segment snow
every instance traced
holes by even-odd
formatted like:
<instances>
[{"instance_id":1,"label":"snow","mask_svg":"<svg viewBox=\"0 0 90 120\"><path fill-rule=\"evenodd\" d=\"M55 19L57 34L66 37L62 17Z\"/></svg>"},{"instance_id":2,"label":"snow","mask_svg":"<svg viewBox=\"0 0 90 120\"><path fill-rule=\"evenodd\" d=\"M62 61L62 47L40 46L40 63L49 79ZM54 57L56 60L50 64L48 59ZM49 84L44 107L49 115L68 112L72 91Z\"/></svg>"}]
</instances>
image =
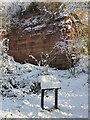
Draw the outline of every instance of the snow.
<instances>
[{"instance_id":1,"label":"snow","mask_svg":"<svg viewBox=\"0 0 90 120\"><path fill-rule=\"evenodd\" d=\"M26 28L25 27L24 31L29 31L29 32L33 29L30 27Z\"/></svg>"},{"instance_id":2,"label":"snow","mask_svg":"<svg viewBox=\"0 0 90 120\"><path fill-rule=\"evenodd\" d=\"M26 94L21 94L17 96L19 97L3 97L0 102L2 102L2 108L0 112L1 117L12 118L87 118L88 116L88 90L86 82L88 76L83 74L82 74L76 78L67 79L63 77L60 77L61 81L61 90L59 90L59 108L58 110L54 110L51 112L50 112L47 110L42 110L40 107L40 103L41 97L40 93L39 95L33 94L30 95ZM54 104L54 92L50 93L48 93L49 97L45 97L45 106L47 109L51 108ZM57 75L59 71L52 71L55 72Z\"/></svg>"},{"instance_id":3,"label":"snow","mask_svg":"<svg viewBox=\"0 0 90 120\"><path fill-rule=\"evenodd\" d=\"M62 20L59 24L58 26L61 26L65 24L65 20Z\"/></svg>"},{"instance_id":4,"label":"snow","mask_svg":"<svg viewBox=\"0 0 90 120\"><path fill-rule=\"evenodd\" d=\"M71 25L67 25L68 29L71 29L72 28Z\"/></svg>"},{"instance_id":5,"label":"snow","mask_svg":"<svg viewBox=\"0 0 90 120\"><path fill-rule=\"evenodd\" d=\"M33 17L25 19L22 19L21 24L21 25L25 27L26 28L22 31L25 32L25 31L29 32L34 31L32 30L36 31L40 30L48 26L47 22L48 23L47 21L50 19L50 16L48 15L41 14L43 15L38 15L37 17ZM69 30L70 29L72 28L72 21L69 17L69 19L56 22L55 22L49 25L52 26L60 26L58 27L62 26L64 30L65 28L66 30L66 26ZM52 30L51 29L47 30L47 31L46 35L53 34L55 31L56 33L56 30ZM55 20L59 19L60 17L60 19L65 16L68 16L66 15L62 15L60 14L59 16L55 17ZM45 22L46 20L46 24Z\"/></svg>"},{"instance_id":6,"label":"snow","mask_svg":"<svg viewBox=\"0 0 90 120\"><path fill-rule=\"evenodd\" d=\"M37 30L40 30L45 27L46 27L46 24L41 24L43 25L39 25L31 29Z\"/></svg>"},{"instance_id":7,"label":"snow","mask_svg":"<svg viewBox=\"0 0 90 120\"><path fill-rule=\"evenodd\" d=\"M53 89L57 88L60 88L60 81L57 79L59 78L57 78L53 75L43 75L38 77L38 81L42 82L41 83L41 89L50 89L55 88Z\"/></svg>"},{"instance_id":8,"label":"snow","mask_svg":"<svg viewBox=\"0 0 90 120\"><path fill-rule=\"evenodd\" d=\"M72 25L72 21L69 17L69 19L67 19L65 23L71 23Z\"/></svg>"},{"instance_id":9,"label":"snow","mask_svg":"<svg viewBox=\"0 0 90 120\"><path fill-rule=\"evenodd\" d=\"M26 19L22 19L22 25L26 26L35 25L38 23L43 21L43 16L39 15L40 16L28 18Z\"/></svg>"},{"instance_id":10,"label":"snow","mask_svg":"<svg viewBox=\"0 0 90 120\"><path fill-rule=\"evenodd\" d=\"M0 70L0 84L1 82L0 91L0 118L88 118L88 71L88 56L82 56L82 59L80 59L79 64L76 68L75 76L71 75L69 71L70 70L58 70L55 68L48 68L48 74L56 77L60 82L60 86L61 88L58 93L58 109L54 109L54 91L49 91L45 93L45 110L42 110L40 106L41 102L41 95L40 91L36 94L35 94L31 91L31 87L34 82L38 82L38 76L43 75L43 71L44 67L36 66L28 63L24 64L21 64L14 61L13 57L7 55L7 59L6 59L4 67L0 65L1 69ZM0 52L2 52L1 50L0 48ZM5 90L5 86L6 84L6 88ZM7 54L5 53L4 53L5 55ZM3 63L3 58L2 61ZM1 44L1 40L0 42ZM1 45L0 47L1 49ZM1 53L0 55L1 57Z\"/></svg>"},{"instance_id":11,"label":"snow","mask_svg":"<svg viewBox=\"0 0 90 120\"><path fill-rule=\"evenodd\" d=\"M47 35L53 34L57 31L55 30L47 30L46 36Z\"/></svg>"},{"instance_id":12,"label":"snow","mask_svg":"<svg viewBox=\"0 0 90 120\"><path fill-rule=\"evenodd\" d=\"M31 32L33 30L38 31L36 30L40 30L45 27L46 27L46 24L41 24L43 25L38 25L34 27L28 27L23 30L26 31Z\"/></svg>"}]
</instances>

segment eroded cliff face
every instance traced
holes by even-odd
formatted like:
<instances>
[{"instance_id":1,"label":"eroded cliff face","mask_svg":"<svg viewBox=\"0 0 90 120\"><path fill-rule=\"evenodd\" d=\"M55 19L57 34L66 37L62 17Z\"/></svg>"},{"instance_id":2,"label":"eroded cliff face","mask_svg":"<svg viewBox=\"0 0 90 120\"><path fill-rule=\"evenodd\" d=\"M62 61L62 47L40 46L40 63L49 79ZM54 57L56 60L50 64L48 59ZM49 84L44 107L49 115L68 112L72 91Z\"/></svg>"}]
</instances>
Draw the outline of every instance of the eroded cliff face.
<instances>
[{"instance_id":1,"label":"eroded cliff face","mask_svg":"<svg viewBox=\"0 0 90 120\"><path fill-rule=\"evenodd\" d=\"M50 63L51 68L52 67L56 67L61 69L65 69L70 67L70 61L68 61L65 51L63 52L65 46L66 45L62 46L63 50L61 50L61 44L58 43L62 42L66 42L64 43L68 46L67 49L72 52L73 48L73 42L75 39L76 30L75 29L75 25L72 20L70 16L63 16L59 15L58 17L53 16L53 17L49 15L44 13L44 14L35 15L34 17L30 16L24 15L17 26L13 26L9 35L10 42L9 43L9 49L8 54L14 57L15 60L22 63L28 62L33 64L37 64L37 62L30 57L30 55L34 56L38 61L41 61L41 57L42 53L45 54L47 53L51 59L54 58Z\"/></svg>"}]
</instances>

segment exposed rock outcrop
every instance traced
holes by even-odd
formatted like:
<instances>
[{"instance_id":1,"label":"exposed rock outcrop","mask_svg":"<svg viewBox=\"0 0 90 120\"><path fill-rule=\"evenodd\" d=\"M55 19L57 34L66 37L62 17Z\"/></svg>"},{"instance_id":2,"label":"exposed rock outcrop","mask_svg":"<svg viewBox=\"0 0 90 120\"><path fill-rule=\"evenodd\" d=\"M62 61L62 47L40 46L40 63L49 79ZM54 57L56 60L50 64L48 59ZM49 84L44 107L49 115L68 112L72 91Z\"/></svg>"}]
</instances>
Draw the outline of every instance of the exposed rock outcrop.
<instances>
[{"instance_id":1,"label":"exposed rock outcrop","mask_svg":"<svg viewBox=\"0 0 90 120\"><path fill-rule=\"evenodd\" d=\"M76 30L75 25L73 21L70 16L64 16L60 15L56 16L50 15L46 13L47 14L43 13L45 14L40 14L33 17L27 17L27 15L24 15L17 26L13 26L9 35L10 42L9 45L9 49L8 54L13 56L15 59L17 61L22 63L29 62L33 64L37 64L37 62L30 57L29 56L31 55L35 57L38 61L41 61L41 54L44 53L48 53L49 57L50 58L54 58L50 63L50 66L55 67L62 69L65 69L70 67L71 61L69 61L67 57L66 52L69 51L72 53L73 49L73 43L75 39ZM64 42L67 46L67 51L62 52L60 44L57 43ZM61 47L65 50L63 47L65 47L65 45ZM58 51L60 52L57 52ZM55 55L55 58L54 57Z\"/></svg>"}]
</instances>

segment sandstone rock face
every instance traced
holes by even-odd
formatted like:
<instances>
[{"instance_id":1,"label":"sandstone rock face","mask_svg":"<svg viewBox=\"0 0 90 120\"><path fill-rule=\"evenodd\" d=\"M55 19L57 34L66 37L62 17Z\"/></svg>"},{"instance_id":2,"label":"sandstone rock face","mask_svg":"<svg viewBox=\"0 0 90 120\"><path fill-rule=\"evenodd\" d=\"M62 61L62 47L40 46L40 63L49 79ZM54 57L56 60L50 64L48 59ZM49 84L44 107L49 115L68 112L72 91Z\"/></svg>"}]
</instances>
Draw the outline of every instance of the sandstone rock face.
<instances>
[{"instance_id":1,"label":"sandstone rock face","mask_svg":"<svg viewBox=\"0 0 90 120\"><path fill-rule=\"evenodd\" d=\"M58 43L65 41L66 41L65 44L66 44L70 47L68 47L69 51L72 51L73 49L73 43L75 36L76 31L75 29L75 25L70 17L71 16L60 16L52 19L48 16L43 15L39 15L37 16L25 18L25 17L22 18L17 26L11 28L11 31L9 35L10 42L9 43L9 49L8 54L14 57L15 60L22 63L28 62L37 65L37 62L38 61L41 61L42 66L43 65L41 59L42 61L42 55L44 59L46 53L47 53L49 57L46 59L48 59L47 62L51 62L48 64L52 67L63 69L69 68L70 64L70 61L68 61L65 51L63 52L60 50L62 49L58 48L62 46L58 45L59 47L56 47ZM36 61L30 57L31 54L33 56L38 60ZM51 59L53 60L50 60Z\"/></svg>"}]
</instances>

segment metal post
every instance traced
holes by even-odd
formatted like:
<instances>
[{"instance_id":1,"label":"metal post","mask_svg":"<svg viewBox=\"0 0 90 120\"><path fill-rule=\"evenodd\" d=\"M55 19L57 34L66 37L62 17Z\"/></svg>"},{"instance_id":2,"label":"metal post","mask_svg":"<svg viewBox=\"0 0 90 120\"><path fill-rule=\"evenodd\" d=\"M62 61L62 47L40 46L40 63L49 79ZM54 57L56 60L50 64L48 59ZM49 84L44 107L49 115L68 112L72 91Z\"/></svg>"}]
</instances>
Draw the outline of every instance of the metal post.
<instances>
[{"instance_id":1,"label":"metal post","mask_svg":"<svg viewBox=\"0 0 90 120\"><path fill-rule=\"evenodd\" d=\"M58 109L58 89L55 89L55 109Z\"/></svg>"},{"instance_id":2,"label":"metal post","mask_svg":"<svg viewBox=\"0 0 90 120\"><path fill-rule=\"evenodd\" d=\"M41 108L44 109L44 89L42 89L41 92Z\"/></svg>"}]
</instances>

